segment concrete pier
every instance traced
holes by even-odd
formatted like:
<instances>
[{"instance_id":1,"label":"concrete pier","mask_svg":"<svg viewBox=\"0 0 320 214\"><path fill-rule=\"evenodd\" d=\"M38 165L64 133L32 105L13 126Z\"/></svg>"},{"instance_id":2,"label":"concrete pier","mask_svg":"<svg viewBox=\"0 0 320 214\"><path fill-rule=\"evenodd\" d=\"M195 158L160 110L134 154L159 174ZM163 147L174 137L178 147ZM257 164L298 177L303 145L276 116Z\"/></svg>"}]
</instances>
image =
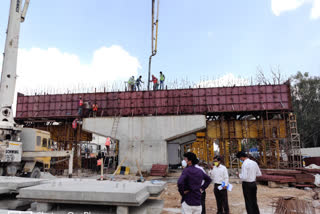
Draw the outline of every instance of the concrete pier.
<instances>
[{"instance_id":1,"label":"concrete pier","mask_svg":"<svg viewBox=\"0 0 320 214\"><path fill-rule=\"evenodd\" d=\"M156 116L134 117L121 117L118 124L116 137L119 141L119 155L120 161L127 157L127 159L124 163L124 165L130 167L133 172L135 173L137 169L136 164L136 160L138 160L142 170L150 170L153 164L168 164L168 159L167 142L198 131L206 128L206 119L204 115L179 115L175 116ZM113 117L106 117L102 118L85 118L83 121L83 129L90 132L104 136L111 136L111 134L115 118Z\"/></svg>"}]
</instances>

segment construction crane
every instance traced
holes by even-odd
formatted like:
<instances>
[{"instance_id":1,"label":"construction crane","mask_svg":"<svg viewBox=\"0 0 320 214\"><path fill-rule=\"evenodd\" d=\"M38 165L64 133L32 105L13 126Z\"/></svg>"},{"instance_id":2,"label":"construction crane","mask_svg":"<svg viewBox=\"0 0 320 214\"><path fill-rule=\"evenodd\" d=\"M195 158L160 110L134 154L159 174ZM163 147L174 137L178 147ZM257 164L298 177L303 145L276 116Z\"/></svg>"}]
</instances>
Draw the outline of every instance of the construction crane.
<instances>
[{"instance_id":1,"label":"construction crane","mask_svg":"<svg viewBox=\"0 0 320 214\"><path fill-rule=\"evenodd\" d=\"M157 0L157 7L156 20L155 17L155 0L152 0L152 26L151 43L152 41L151 48L151 54L149 58L148 76L148 90L150 90L150 85L151 67L151 63L152 57L156 55L157 51L157 46L158 30L158 26L159 8L159 1L161 0ZM155 33L154 31L155 29Z\"/></svg>"},{"instance_id":2,"label":"construction crane","mask_svg":"<svg viewBox=\"0 0 320 214\"><path fill-rule=\"evenodd\" d=\"M19 43L20 25L25 19L30 0L25 0L22 8L22 0L11 0L6 40L0 85L0 176L4 174L13 176L14 175L28 175L31 177L40 177L40 169L50 168L50 161L51 157L69 157L69 177L72 172L72 167L73 151L51 151L52 142L50 139L50 133L36 129L24 128L14 122L12 107L15 93L17 74L17 60Z\"/></svg>"}]
</instances>

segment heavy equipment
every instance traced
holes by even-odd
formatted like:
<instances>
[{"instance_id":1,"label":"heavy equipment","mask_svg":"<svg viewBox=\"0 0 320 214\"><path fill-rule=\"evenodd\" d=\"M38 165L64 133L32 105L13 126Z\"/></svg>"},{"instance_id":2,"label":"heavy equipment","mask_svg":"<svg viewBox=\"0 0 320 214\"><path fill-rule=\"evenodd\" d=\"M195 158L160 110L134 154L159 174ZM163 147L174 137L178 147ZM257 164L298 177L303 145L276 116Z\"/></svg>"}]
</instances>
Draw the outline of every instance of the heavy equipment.
<instances>
[{"instance_id":1,"label":"heavy equipment","mask_svg":"<svg viewBox=\"0 0 320 214\"><path fill-rule=\"evenodd\" d=\"M50 138L50 133L48 132L30 128L24 128L20 125L16 124L14 120L12 107L15 93L17 75L16 71L17 65L18 48L20 29L20 25L25 19L30 0L25 0L22 8L22 0L11 0L9 15L9 19L7 31L0 86L0 176L5 174L10 176L19 175L26 175L32 177L40 177L40 170L49 169L51 157L69 157L69 177L72 173L72 167L73 151L51 151L52 141Z\"/></svg>"}]
</instances>

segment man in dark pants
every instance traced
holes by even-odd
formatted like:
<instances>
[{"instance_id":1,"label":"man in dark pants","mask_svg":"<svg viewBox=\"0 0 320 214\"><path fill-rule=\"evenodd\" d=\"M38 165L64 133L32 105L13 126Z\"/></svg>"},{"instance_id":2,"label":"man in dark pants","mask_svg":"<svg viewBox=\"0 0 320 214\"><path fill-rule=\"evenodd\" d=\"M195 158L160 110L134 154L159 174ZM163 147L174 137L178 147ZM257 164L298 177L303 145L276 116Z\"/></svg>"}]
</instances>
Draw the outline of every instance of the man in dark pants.
<instances>
[{"instance_id":1,"label":"man in dark pants","mask_svg":"<svg viewBox=\"0 0 320 214\"><path fill-rule=\"evenodd\" d=\"M206 200L206 191L204 190L201 195L201 202L202 210L201 214L206 214L206 208L205 204ZM204 173L206 174L206 171L202 168L204 167L199 166L199 165L198 163L194 166L197 168L201 169L203 172ZM203 185L205 181L203 179L202 183ZM197 162L199 162L198 158L197 161Z\"/></svg>"},{"instance_id":2,"label":"man in dark pants","mask_svg":"<svg viewBox=\"0 0 320 214\"><path fill-rule=\"evenodd\" d=\"M214 160L214 165L210 171L209 174L213 181L214 185L214 192L216 200L217 208L218 209L217 214L229 214L228 197L227 191L227 187L229 182L229 177L227 168L221 164L221 158L219 157L215 157ZM221 188L220 189L217 187L221 186ZM223 188L222 184L224 184Z\"/></svg>"},{"instance_id":3,"label":"man in dark pants","mask_svg":"<svg viewBox=\"0 0 320 214\"><path fill-rule=\"evenodd\" d=\"M195 166L198 162L196 155L190 152L184 154L184 159L181 166L186 167L183 171L178 181L178 188L179 192L182 197L181 203L182 214L201 214L202 210L201 201L201 193L208 187L211 182L210 177L204 173L201 169L196 168ZM202 182L204 179L204 183Z\"/></svg>"},{"instance_id":4,"label":"man in dark pants","mask_svg":"<svg viewBox=\"0 0 320 214\"><path fill-rule=\"evenodd\" d=\"M246 209L248 214L260 214L259 209L257 202L257 191L256 180L256 176L261 176L261 172L258 165L255 161L250 160L245 153L241 151L237 153L237 158L239 158L242 164L241 170L241 174L239 174L239 176L242 182L243 196L244 194Z\"/></svg>"}]
</instances>

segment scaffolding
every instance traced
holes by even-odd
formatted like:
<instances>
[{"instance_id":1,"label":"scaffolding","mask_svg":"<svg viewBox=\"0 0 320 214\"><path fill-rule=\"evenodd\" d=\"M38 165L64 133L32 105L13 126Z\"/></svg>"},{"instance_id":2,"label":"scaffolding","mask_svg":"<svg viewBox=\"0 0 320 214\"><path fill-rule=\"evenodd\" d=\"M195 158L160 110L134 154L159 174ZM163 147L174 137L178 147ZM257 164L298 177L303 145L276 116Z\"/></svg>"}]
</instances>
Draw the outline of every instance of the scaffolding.
<instances>
[{"instance_id":1,"label":"scaffolding","mask_svg":"<svg viewBox=\"0 0 320 214\"><path fill-rule=\"evenodd\" d=\"M224 161L224 164L229 168L235 168L239 167L239 161L236 157L237 151L245 151L249 156L257 161L262 168L296 168L301 167L301 162L300 139L297 128L296 116L292 113L284 112L269 112L256 112L244 114L226 113L215 115L207 116L207 128L205 132L197 133L197 138L194 143L184 146L186 150L192 151L204 162L211 162L214 155L213 146L213 142L218 142L219 147L219 151L217 151Z\"/></svg>"}]
</instances>

